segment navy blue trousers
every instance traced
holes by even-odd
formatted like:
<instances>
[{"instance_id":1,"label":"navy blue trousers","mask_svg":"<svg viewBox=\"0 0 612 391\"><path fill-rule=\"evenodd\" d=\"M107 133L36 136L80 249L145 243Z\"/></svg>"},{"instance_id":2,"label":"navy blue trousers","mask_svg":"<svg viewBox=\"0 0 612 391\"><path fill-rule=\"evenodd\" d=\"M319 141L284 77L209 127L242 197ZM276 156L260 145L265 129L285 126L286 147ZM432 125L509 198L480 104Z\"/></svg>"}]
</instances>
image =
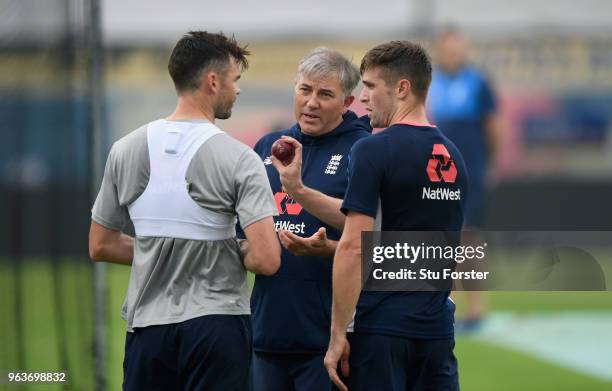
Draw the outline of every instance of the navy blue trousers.
<instances>
[{"instance_id":1,"label":"navy blue trousers","mask_svg":"<svg viewBox=\"0 0 612 391\"><path fill-rule=\"evenodd\" d=\"M127 333L125 349L123 391L243 391L248 390L251 355L251 328L249 315L207 315L179 323L173 324L136 328L133 333Z\"/></svg>"},{"instance_id":2,"label":"navy blue trousers","mask_svg":"<svg viewBox=\"0 0 612 391\"><path fill-rule=\"evenodd\" d=\"M327 391L331 390L331 382L323 363L324 354L290 354L276 353L254 352L252 366L252 391Z\"/></svg>"},{"instance_id":3,"label":"navy blue trousers","mask_svg":"<svg viewBox=\"0 0 612 391\"><path fill-rule=\"evenodd\" d=\"M344 380L350 391L369 391L374 390L397 391L459 391L457 362L453 352L454 346L454 339L431 340L422 340L371 334L361 334L349 333L348 338L350 346L349 369L349 378Z\"/></svg>"}]
</instances>

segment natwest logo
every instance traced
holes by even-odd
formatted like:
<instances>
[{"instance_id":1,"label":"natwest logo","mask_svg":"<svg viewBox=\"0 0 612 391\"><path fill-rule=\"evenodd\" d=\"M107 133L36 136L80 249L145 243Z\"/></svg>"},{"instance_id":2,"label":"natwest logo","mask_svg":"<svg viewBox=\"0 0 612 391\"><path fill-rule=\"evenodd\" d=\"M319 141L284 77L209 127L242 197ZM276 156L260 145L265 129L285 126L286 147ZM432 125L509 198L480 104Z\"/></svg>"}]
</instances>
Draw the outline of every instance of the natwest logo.
<instances>
[{"instance_id":1,"label":"natwest logo","mask_svg":"<svg viewBox=\"0 0 612 391\"><path fill-rule=\"evenodd\" d=\"M460 189L454 190L454 191L447 188L440 188L434 189L427 187L423 187L422 199L437 200L447 200L456 201L461 200L461 196Z\"/></svg>"},{"instance_id":2,"label":"natwest logo","mask_svg":"<svg viewBox=\"0 0 612 391\"><path fill-rule=\"evenodd\" d=\"M457 171L456 166L447 149L443 144L433 144L432 157L428 162L427 173L431 182L439 182L454 183L457 176Z\"/></svg>"},{"instance_id":3,"label":"natwest logo","mask_svg":"<svg viewBox=\"0 0 612 391\"><path fill-rule=\"evenodd\" d=\"M275 201L278 212L280 215L284 214L295 215L299 215L302 209L301 205L291 198L287 193L281 192L277 192L274 196Z\"/></svg>"}]
</instances>

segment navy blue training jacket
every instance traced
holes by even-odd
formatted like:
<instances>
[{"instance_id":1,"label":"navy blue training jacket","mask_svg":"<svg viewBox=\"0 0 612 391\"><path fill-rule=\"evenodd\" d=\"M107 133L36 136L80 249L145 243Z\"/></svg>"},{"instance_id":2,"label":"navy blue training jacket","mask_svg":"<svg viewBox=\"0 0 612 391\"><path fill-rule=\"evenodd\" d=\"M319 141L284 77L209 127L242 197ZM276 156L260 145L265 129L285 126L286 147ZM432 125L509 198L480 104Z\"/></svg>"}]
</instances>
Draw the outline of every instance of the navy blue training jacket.
<instances>
[{"instance_id":1,"label":"navy blue training jacket","mask_svg":"<svg viewBox=\"0 0 612 391\"><path fill-rule=\"evenodd\" d=\"M331 315L332 289L332 260L309 256L295 256L283 248L281 266L278 272L270 277L257 275L251 299L254 350L259 351L285 353L325 353L328 344ZM288 195L282 192L279 174L268 159L273 142L285 135L295 138L303 145L302 162L302 180L305 185L335 198L343 198L348 182L347 172L349 151L355 142L370 135L371 130L368 117L359 118L352 112L348 110L339 126L331 132L317 138L301 133L298 123L288 129L266 135L253 147L264 162L279 213L275 220L276 230L285 229L303 237L310 237L321 227L326 227L328 239L339 240L341 232L325 224L310 214Z\"/></svg>"}]
</instances>

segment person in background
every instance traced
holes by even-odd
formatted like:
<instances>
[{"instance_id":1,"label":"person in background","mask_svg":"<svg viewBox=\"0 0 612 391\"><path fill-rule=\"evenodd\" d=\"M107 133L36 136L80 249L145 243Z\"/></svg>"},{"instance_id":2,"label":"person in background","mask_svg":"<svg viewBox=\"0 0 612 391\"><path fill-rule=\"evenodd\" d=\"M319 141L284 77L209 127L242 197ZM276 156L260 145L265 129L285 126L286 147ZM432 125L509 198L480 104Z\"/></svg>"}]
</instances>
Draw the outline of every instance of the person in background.
<instances>
[{"instance_id":1,"label":"person in background","mask_svg":"<svg viewBox=\"0 0 612 391\"><path fill-rule=\"evenodd\" d=\"M480 230L483 226L486 207L486 180L490 164L500 146L500 129L498 115L496 94L483 72L468 62L468 41L458 29L448 28L439 34L436 41L436 53L437 65L434 70L427 105L429 117L460 150L464 158L468 171L470 196L466 205L465 230ZM478 284L469 283L465 285L467 301L466 312L463 319L457 322L456 329L458 333L476 331L480 328L486 309L486 295L478 289ZM457 269L461 270L462 264Z\"/></svg>"}]
</instances>

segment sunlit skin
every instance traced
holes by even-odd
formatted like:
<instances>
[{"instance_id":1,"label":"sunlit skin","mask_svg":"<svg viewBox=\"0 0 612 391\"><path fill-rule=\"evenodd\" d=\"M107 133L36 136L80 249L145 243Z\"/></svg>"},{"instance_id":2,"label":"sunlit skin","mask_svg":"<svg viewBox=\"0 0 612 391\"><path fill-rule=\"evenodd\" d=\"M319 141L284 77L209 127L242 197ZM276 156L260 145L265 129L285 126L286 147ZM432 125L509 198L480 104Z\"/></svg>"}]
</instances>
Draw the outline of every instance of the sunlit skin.
<instances>
[{"instance_id":1,"label":"sunlit skin","mask_svg":"<svg viewBox=\"0 0 612 391\"><path fill-rule=\"evenodd\" d=\"M334 75L319 77L308 77L303 75L298 78L295 86L294 105L294 114L297 121L300 126L302 133L312 136L320 136L330 132L342 123L342 117L354 100L354 96L349 96L345 97L338 77Z\"/></svg>"}]
</instances>

